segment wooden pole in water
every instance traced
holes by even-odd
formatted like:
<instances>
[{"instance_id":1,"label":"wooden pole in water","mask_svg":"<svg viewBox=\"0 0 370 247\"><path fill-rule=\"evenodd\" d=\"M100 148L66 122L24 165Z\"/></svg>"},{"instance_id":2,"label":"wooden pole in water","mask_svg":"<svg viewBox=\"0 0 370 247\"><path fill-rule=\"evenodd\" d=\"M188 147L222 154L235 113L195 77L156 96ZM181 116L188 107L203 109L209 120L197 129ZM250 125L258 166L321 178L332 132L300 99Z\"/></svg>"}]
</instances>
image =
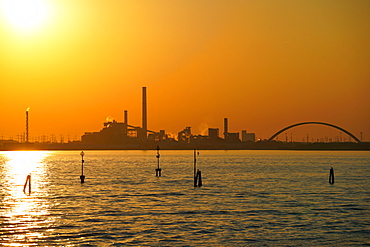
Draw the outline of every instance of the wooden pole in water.
<instances>
[{"instance_id":1,"label":"wooden pole in water","mask_svg":"<svg viewBox=\"0 0 370 247\"><path fill-rule=\"evenodd\" d=\"M157 159L157 163L156 176L159 177L161 176L160 159L159 149L160 150L159 146L158 145L157 148L157 153L156 157Z\"/></svg>"},{"instance_id":2,"label":"wooden pole in water","mask_svg":"<svg viewBox=\"0 0 370 247\"><path fill-rule=\"evenodd\" d=\"M196 166L196 149L194 149L194 187L197 187L197 181Z\"/></svg>"},{"instance_id":3,"label":"wooden pole in water","mask_svg":"<svg viewBox=\"0 0 370 247\"><path fill-rule=\"evenodd\" d=\"M334 170L331 166L330 171L329 178L329 182L330 184L334 184Z\"/></svg>"},{"instance_id":4,"label":"wooden pole in water","mask_svg":"<svg viewBox=\"0 0 370 247\"><path fill-rule=\"evenodd\" d=\"M84 154L83 150L80 154L82 158L82 164L81 168L82 168L81 172L81 176L80 177L81 183L84 183L85 177L83 171L84 173L84 157L83 159L84 155Z\"/></svg>"},{"instance_id":5,"label":"wooden pole in water","mask_svg":"<svg viewBox=\"0 0 370 247\"><path fill-rule=\"evenodd\" d=\"M202 182L201 171L198 169L197 173L198 187L201 187L202 186Z\"/></svg>"},{"instance_id":6,"label":"wooden pole in water","mask_svg":"<svg viewBox=\"0 0 370 247\"><path fill-rule=\"evenodd\" d=\"M23 191L25 194L25 191L28 183L29 190L29 194L31 194L31 175L27 175L26 181L24 187Z\"/></svg>"},{"instance_id":7,"label":"wooden pole in water","mask_svg":"<svg viewBox=\"0 0 370 247\"><path fill-rule=\"evenodd\" d=\"M199 152L196 151L196 149L194 149L194 187L201 187L202 185L201 171L198 168L197 170L196 160L197 162L196 156L199 155Z\"/></svg>"}]
</instances>

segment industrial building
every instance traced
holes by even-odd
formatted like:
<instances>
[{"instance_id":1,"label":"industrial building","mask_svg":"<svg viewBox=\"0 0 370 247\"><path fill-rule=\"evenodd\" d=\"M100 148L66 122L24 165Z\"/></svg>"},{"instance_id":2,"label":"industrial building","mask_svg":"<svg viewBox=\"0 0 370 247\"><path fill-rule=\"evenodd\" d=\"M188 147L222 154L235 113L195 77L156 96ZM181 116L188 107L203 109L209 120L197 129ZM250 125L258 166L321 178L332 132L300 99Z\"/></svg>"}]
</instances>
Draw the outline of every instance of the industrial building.
<instances>
[{"instance_id":1,"label":"industrial building","mask_svg":"<svg viewBox=\"0 0 370 247\"><path fill-rule=\"evenodd\" d=\"M141 141L148 141L146 140L159 141L164 140L166 137L164 130L158 132L152 131L147 129L147 110L146 87L142 87L142 127L130 125L128 122L128 112L126 109L124 112L123 122L119 122L111 118L107 118L103 128L100 132L85 132L81 139L83 143L88 144L123 144Z\"/></svg>"},{"instance_id":2,"label":"industrial building","mask_svg":"<svg viewBox=\"0 0 370 247\"><path fill-rule=\"evenodd\" d=\"M247 131L246 130L242 130L242 142L255 142L256 139L255 134L256 133L247 133Z\"/></svg>"},{"instance_id":3,"label":"industrial building","mask_svg":"<svg viewBox=\"0 0 370 247\"><path fill-rule=\"evenodd\" d=\"M279 150L364 150L370 150L369 142L364 143L349 132L337 126L331 124L320 122L305 122L292 125L281 130L276 133L267 140L260 140L256 142L256 135L245 130L241 130L241 141L238 132L235 133L229 132L229 123L228 118L224 118L223 137L220 137L220 132L218 128L208 128L208 135L193 135L189 126L177 133L177 138L169 137L164 130L154 131L148 129L146 87L142 87L142 125L138 126L130 125L128 119L128 110L123 111L123 122L118 122L109 116L103 124L103 128L98 132L87 132L82 136L81 141L76 141L77 137L72 141L64 142L62 138L60 142L56 141L55 136L50 141L42 139L34 142L29 140L29 107L26 111L26 130L24 135L19 135L20 140L16 141L11 138L7 140L0 138L0 150L75 150L113 149L117 150L128 149L156 149L159 145L161 149L203 149L218 150L222 149L227 150L244 150L249 149L264 150L268 149ZM357 141L357 143L349 142L315 142L311 143L307 142L285 142L273 141L274 137L287 129L304 124L317 124L326 125L341 130Z\"/></svg>"},{"instance_id":4,"label":"industrial building","mask_svg":"<svg viewBox=\"0 0 370 247\"><path fill-rule=\"evenodd\" d=\"M110 145L144 144L145 145L149 143L153 144L157 142L160 142L165 145L180 145L201 144L208 145L224 143L228 144L244 142L255 142L255 133L248 133L243 130L242 135L242 141L239 137L239 133L232 133L228 131L228 118L224 118L224 138L219 137L219 128L208 128L208 136L200 135L193 135L191 132L191 127L187 127L178 133L177 140L171 139L166 135L165 130L156 131L148 130L147 125L147 94L146 87L142 87L142 127L130 125L128 121L128 111L124 110L123 122L119 122L111 118L107 118L103 128L98 132L85 132L81 139L83 144Z\"/></svg>"}]
</instances>

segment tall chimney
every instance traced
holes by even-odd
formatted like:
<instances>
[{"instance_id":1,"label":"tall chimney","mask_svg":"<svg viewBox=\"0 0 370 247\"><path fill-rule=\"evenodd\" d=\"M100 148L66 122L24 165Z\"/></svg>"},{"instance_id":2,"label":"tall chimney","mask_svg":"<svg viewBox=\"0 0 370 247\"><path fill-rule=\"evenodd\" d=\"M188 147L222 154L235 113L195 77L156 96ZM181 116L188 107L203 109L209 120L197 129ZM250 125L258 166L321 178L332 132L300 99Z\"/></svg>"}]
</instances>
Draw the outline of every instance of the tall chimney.
<instances>
[{"instance_id":1,"label":"tall chimney","mask_svg":"<svg viewBox=\"0 0 370 247\"><path fill-rule=\"evenodd\" d=\"M228 118L224 118L224 139L226 139L228 134Z\"/></svg>"},{"instance_id":2,"label":"tall chimney","mask_svg":"<svg viewBox=\"0 0 370 247\"><path fill-rule=\"evenodd\" d=\"M30 108L27 108L26 113L26 132L25 136L26 134L25 140L28 144L29 138L29 133L28 118L28 113Z\"/></svg>"},{"instance_id":3,"label":"tall chimney","mask_svg":"<svg viewBox=\"0 0 370 247\"><path fill-rule=\"evenodd\" d=\"M143 136L145 140L147 137L147 110L146 93L146 87L143 87L142 90L142 126Z\"/></svg>"},{"instance_id":4,"label":"tall chimney","mask_svg":"<svg viewBox=\"0 0 370 247\"><path fill-rule=\"evenodd\" d=\"M128 111L126 110L124 110L124 124L128 125Z\"/></svg>"},{"instance_id":5,"label":"tall chimney","mask_svg":"<svg viewBox=\"0 0 370 247\"><path fill-rule=\"evenodd\" d=\"M123 137L126 138L127 138L128 121L128 111L126 110L124 110L124 118Z\"/></svg>"}]
</instances>

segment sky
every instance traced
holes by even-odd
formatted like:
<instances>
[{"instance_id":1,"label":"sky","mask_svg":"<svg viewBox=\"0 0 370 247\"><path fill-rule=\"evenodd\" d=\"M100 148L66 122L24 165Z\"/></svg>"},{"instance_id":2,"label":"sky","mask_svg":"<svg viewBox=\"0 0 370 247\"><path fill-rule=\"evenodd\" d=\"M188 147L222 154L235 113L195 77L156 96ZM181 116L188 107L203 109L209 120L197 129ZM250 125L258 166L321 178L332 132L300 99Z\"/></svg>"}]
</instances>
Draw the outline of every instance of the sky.
<instances>
[{"instance_id":1,"label":"sky","mask_svg":"<svg viewBox=\"0 0 370 247\"><path fill-rule=\"evenodd\" d=\"M229 132L246 131L256 133L257 138L265 140L284 127L306 121L317 121L334 124L349 131L359 138L361 132L364 141L370 141L370 1L366 0L186 0L112 0L108 1L92 0L0 0L0 138L5 139L18 136L25 132L25 111L29 107L29 134L31 139L41 135L69 136L78 138L86 132L100 131L107 116L123 122L123 111L128 110L129 125L141 126L141 87L147 87L148 116L148 129L156 131L164 129L168 133L174 134L191 125L193 134L207 134L207 128L219 128L223 133L223 118L229 118ZM308 135L312 138L339 137L338 130L324 126L306 125L289 130L287 134L300 141ZM287 138L281 134L280 140Z\"/></svg>"}]
</instances>

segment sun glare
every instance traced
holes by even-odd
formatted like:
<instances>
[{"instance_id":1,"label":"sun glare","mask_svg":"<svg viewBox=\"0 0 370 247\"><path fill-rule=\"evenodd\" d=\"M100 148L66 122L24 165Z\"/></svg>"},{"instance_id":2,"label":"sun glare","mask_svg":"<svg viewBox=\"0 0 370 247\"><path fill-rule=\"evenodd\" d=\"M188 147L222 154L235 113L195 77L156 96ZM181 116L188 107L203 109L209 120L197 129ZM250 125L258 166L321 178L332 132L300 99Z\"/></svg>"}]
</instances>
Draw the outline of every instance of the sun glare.
<instances>
[{"instance_id":1,"label":"sun glare","mask_svg":"<svg viewBox=\"0 0 370 247\"><path fill-rule=\"evenodd\" d=\"M49 13L49 9L47 3L42 0L2 0L2 13L6 20L13 26L18 29L25 31L29 31L37 27L46 22L47 17Z\"/></svg>"},{"instance_id":2,"label":"sun glare","mask_svg":"<svg viewBox=\"0 0 370 247\"><path fill-rule=\"evenodd\" d=\"M1 205L0 209L1 219L5 224L13 228L14 234L8 235L9 242L24 241L28 241L31 239L37 239L42 238L42 233L36 230L31 230L40 228L40 221L39 219L41 215L48 215L48 205L41 199L46 197L47 193L44 189L47 173L44 159L49 156L49 152L45 151L5 151L0 153L0 193ZM32 177L32 193L29 187L24 191L24 185L28 174ZM17 246L21 245L13 244Z\"/></svg>"}]
</instances>

